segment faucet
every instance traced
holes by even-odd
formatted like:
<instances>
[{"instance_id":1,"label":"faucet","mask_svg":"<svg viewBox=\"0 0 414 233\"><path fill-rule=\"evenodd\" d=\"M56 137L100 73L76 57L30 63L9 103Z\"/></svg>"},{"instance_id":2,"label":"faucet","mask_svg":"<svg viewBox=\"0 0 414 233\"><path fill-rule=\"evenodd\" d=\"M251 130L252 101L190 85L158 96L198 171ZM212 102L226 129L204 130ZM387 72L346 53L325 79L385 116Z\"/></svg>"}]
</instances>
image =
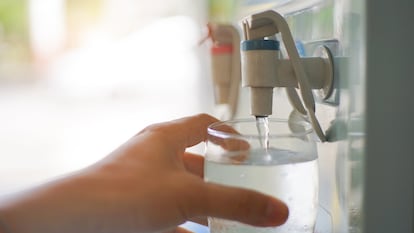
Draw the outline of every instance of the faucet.
<instances>
[{"instance_id":1,"label":"faucet","mask_svg":"<svg viewBox=\"0 0 414 233\"><path fill-rule=\"evenodd\" d=\"M212 79L214 87L215 100L216 104L216 109L218 117L223 120L227 120L233 118L237 111L241 75L240 60L240 38L239 31L232 24L219 24L211 23L208 25L209 33L209 37L213 42L210 49L212 70Z\"/></svg>"},{"instance_id":2,"label":"faucet","mask_svg":"<svg viewBox=\"0 0 414 233\"><path fill-rule=\"evenodd\" d=\"M272 10L270 10L248 16L242 22L242 26L244 39L241 43L241 64L242 82L243 86L250 88L251 114L257 117L266 117L272 114L273 100L273 88L278 87L285 87L290 101L295 109L302 114L307 116L320 140L324 142L326 138L324 133L315 114L315 100L312 89L323 93L323 98L328 98L332 92L333 86L333 60L328 48L323 48L324 52L320 57L311 57L301 58L297 50L291 33L288 25L283 16ZM276 38L276 34L280 34L288 56L287 60L282 58L280 52L280 43ZM300 95L297 93L296 89L299 89Z\"/></svg>"}]
</instances>

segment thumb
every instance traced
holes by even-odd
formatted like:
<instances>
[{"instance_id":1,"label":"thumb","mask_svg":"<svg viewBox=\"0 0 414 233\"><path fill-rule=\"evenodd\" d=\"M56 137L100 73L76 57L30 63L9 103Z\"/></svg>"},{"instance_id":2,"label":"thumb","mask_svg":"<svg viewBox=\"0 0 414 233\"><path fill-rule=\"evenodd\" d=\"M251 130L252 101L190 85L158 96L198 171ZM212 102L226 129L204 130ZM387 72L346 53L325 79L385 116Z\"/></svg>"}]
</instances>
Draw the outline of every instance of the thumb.
<instances>
[{"instance_id":1,"label":"thumb","mask_svg":"<svg viewBox=\"0 0 414 233\"><path fill-rule=\"evenodd\" d=\"M255 191L241 188L231 187L210 183L205 183L205 189L201 189L202 193L195 195L202 199L196 200L196 203L189 203L192 207L193 213L197 215L215 217L242 222L250 225L266 227L267 226L278 226L283 224L287 220L289 213L287 205L275 198Z\"/></svg>"}]
</instances>

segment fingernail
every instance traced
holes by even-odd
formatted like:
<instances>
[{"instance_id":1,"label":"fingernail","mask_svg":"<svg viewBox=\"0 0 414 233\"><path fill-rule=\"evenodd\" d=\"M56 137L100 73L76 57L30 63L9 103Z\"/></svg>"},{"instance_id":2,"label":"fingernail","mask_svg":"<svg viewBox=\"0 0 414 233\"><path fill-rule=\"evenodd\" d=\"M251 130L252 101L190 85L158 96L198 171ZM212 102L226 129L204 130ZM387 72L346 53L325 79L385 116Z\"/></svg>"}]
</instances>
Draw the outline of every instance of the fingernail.
<instances>
[{"instance_id":1,"label":"fingernail","mask_svg":"<svg viewBox=\"0 0 414 233\"><path fill-rule=\"evenodd\" d=\"M287 221L289 214L289 210L286 204L280 201L270 201L267 207L266 212L266 217L269 225L276 226L277 226L281 225Z\"/></svg>"}]
</instances>

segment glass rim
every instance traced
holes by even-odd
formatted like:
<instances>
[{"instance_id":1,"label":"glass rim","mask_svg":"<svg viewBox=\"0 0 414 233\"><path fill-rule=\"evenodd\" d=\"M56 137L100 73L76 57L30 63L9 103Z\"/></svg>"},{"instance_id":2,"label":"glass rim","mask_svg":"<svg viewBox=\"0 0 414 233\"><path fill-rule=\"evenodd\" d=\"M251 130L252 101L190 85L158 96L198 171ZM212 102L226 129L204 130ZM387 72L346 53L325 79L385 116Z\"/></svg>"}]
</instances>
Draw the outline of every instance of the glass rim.
<instances>
[{"instance_id":1,"label":"glass rim","mask_svg":"<svg viewBox=\"0 0 414 233\"><path fill-rule=\"evenodd\" d=\"M259 139L263 136L256 134L241 134L230 132L225 132L214 128L223 125L233 125L237 123L255 123L257 119L253 118L242 118L240 119L234 119L216 122L209 125L207 129L207 134L209 135L218 137L226 139L226 138L245 139ZM310 134L313 132L313 128L310 122L304 121L290 123L296 124L300 126L305 126L304 130L300 132L280 133L269 133L269 139L277 138L296 137L302 137ZM289 121L287 119L277 118L268 118L269 124L274 123L284 123L289 124Z\"/></svg>"}]
</instances>

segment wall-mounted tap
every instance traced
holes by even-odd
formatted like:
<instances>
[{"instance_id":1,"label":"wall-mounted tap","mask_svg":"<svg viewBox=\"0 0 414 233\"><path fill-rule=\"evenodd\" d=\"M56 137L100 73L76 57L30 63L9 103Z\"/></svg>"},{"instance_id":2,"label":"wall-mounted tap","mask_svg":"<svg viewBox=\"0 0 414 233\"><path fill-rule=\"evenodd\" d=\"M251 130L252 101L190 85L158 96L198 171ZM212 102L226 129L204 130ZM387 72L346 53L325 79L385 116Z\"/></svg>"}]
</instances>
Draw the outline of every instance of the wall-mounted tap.
<instances>
[{"instance_id":1,"label":"wall-mounted tap","mask_svg":"<svg viewBox=\"0 0 414 233\"><path fill-rule=\"evenodd\" d=\"M281 15L274 11L267 11L249 16L242 21L244 39L241 43L241 61L243 86L250 87L251 103L251 114L255 116L268 116L272 114L273 90L274 87L285 87L289 98L294 108L299 112L307 116L320 140L327 141L315 114L315 100L312 90L323 90L324 98L328 98L332 90L333 80L333 61L328 49L325 47L325 55L320 57L313 57L301 58L296 48L293 38L286 21ZM277 34L280 34L288 55L288 59L283 59L280 54L280 48L279 41L275 39ZM296 90L297 87L300 92L300 98Z\"/></svg>"}]
</instances>

